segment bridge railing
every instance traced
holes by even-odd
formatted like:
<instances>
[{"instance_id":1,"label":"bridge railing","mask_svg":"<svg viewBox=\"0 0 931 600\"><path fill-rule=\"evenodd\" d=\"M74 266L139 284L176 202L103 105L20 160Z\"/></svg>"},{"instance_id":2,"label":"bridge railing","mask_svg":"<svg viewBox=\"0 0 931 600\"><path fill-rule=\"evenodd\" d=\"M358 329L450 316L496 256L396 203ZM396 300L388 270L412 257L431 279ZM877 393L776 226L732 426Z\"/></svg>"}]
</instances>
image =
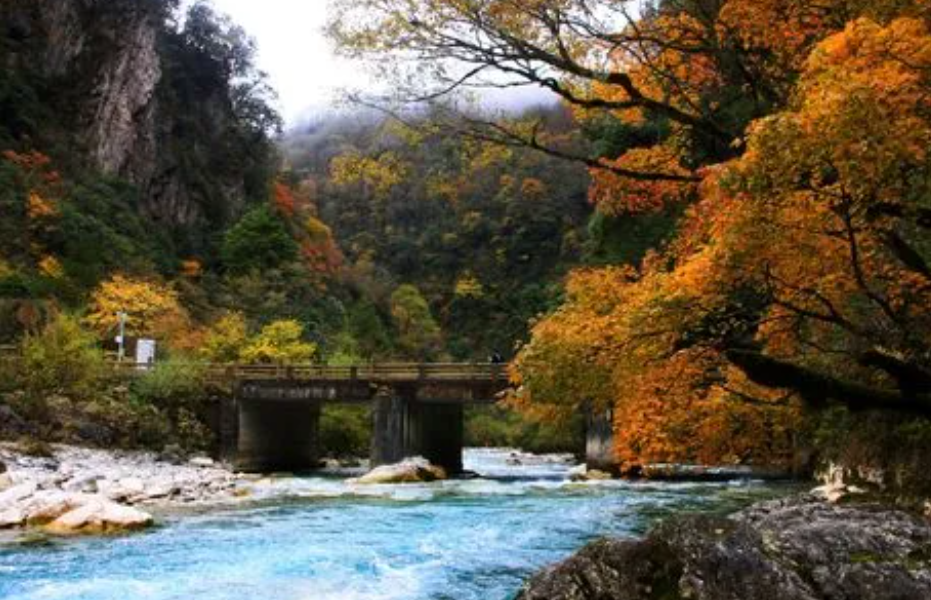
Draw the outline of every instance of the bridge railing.
<instances>
[{"instance_id":1,"label":"bridge railing","mask_svg":"<svg viewBox=\"0 0 931 600\"><path fill-rule=\"evenodd\" d=\"M506 366L502 364L476 363L378 363L349 366L332 366L312 364L282 365L236 365L200 364L209 379L219 381L242 380L307 380L391 382L422 381L507 382ZM132 376L144 374L148 367L130 362L113 363L114 370L121 375Z\"/></svg>"}]
</instances>

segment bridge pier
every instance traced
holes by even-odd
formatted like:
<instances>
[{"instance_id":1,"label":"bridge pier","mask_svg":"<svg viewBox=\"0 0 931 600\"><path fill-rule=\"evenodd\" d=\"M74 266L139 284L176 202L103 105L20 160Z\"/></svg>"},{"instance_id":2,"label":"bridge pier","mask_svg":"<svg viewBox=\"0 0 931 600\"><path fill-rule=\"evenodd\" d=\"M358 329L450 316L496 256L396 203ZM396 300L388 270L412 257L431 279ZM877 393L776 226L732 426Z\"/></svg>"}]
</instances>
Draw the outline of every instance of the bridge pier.
<instances>
[{"instance_id":1,"label":"bridge pier","mask_svg":"<svg viewBox=\"0 0 931 600\"><path fill-rule=\"evenodd\" d=\"M586 409L586 464L589 469L595 469L610 472L618 472L619 466L614 450L614 420L613 409L597 410L590 407Z\"/></svg>"},{"instance_id":2,"label":"bridge pier","mask_svg":"<svg viewBox=\"0 0 931 600\"><path fill-rule=\"evenodd\" d=\"M424 403L416 401L416 388L410 386L380 387L374 401L371 458L372 466L397 463L407 457L422 456L434 464L442 467L450 474L460 473L463 468L462 464L464 413L462 405Z\"/></svg>"}]
</instances>

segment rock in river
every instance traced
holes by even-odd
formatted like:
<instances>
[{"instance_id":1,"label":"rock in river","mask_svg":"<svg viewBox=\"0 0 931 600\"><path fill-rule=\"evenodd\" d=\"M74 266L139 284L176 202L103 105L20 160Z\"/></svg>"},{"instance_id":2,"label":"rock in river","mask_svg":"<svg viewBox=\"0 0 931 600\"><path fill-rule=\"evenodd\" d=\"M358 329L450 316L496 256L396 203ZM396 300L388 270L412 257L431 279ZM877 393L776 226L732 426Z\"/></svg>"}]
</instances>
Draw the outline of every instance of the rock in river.
<instances>
[{"instance_id":1,"label":"rock in river","mask_svg":"<svg viewBox=\"0 0 931 600\"><path fill-rule=\"evenodd\" d=\"M649 600L657 598L703 600L897 600L931 598L931 524L917 516L872 506L834 506L805 497L760 504L728 518L703 516L674 519L658 527L642 541L602 540L590 545L571 558L533 577L520 595L518 600Z\"/></svg>"},{"instance_id":2,"label":"rock in river","mask_svg":"<svg viewBox=\"0 0 931 600\"><path fill-rule=\"evenodd\" d=\"M387 484L428 482L446 479L448 475L443 468L432 464L422 457L413 457L392 465L385 465L377 467L361 477L349 481L353 483L366 484Z\"/></svg>"},{"instance_id":3,"label":"rock in river","mask_svg":"<svg viewBox=\"0 0 931 600\"><path fill-rule=\"evenodd\" d=\"M150 526L153 522L152 516L135 508L120 505L99 497L65 513L50 523L44 526L44 530L55 535L88 535L119 533L141 529Z\"/></svg>"}]
</instances>

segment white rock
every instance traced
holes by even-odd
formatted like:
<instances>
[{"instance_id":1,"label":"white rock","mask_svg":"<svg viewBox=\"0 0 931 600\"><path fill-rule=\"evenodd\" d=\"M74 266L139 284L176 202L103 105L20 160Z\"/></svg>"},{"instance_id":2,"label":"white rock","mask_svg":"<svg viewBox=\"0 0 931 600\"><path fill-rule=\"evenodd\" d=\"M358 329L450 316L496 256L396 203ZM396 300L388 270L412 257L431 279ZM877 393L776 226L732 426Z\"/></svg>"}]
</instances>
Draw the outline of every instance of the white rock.
<instances>
[{"instance_id":1,"label":"white rock","mask_svg":"<svg viewBox=\"0 0 931 600\"><path fill-rule=\"evenodd\" d=\"M189 460L189 464L196 467L211 467L215 466L215 461L208 457L195 457Z\"/></svg>"},{"instance_id":2,"label":"white rock","mask_svg":"<svg viewBox=\"0 0 931 600\"><path fill-rule=\"evenodd\" d=\"M98 493L98 481L104 477L96 473L94 474L82 474L75 476L63 485L64 490L73 492L94 493Z\"/></svg>"},{"instance_id":3,"label":"white rock","mask_svg":"<svg viewBox=\"0 0 931 600\"><path fill-rule=\"evenodd\" d=\"M116 533L144 528L152 524L153 518L149 514L134 508L124 506L108 501L103 498L97 498L59 517L44 528L47 532L58 535L91 534Z\"/></svg>"},{"instance_id":4,"label":"white rock","mask_svg":"<svg viewBox=\"0 0 931 600\"><path fill-rule=\"evenodd\" d=\"M145 495L150 499L157 499L169 497L173 495L179 491L179 487L172 481L168 479L158 479L151 482L145 489Z\"/></svg>"},{"instance_id":5,"label":"white rock","mask_svg":"<svg viewBox=\"0 0 931 600\"><path fill-rule=\"evenodd\" d=\"M447 474L443 468L432 464L422 457L406 458L402 463L380 466L359 478L350 480L351 483L368 484L419 483L447 479Z\"/></svg>"},{"instance_id":6,"label":"white rock","mask_svg":"<svg viewBox=\"0 0 931 600\"><path fill-rule=\"evenodd\" d=\"M26 520L26 515L24 511L17 507L10 507L6 509L0 510L0 530L18 527L22 526Z\"/></svg>"},{"instance_id":7,"label":"white rock","mask_svg":"<svg viewBox=\"0 0 931 600\"><path fill-rule=\"evenodd\" d=\"M141 479L134 477L119 479L118 485L127 492L127 495L136 495L144 493L145 489L145 484Z\"/></svg>"},{"instance_id":8,"label":"white rock","mask_svg":"<svg viewBox=\"0 0 931 600\"><path fill-rule=\"evenodd\" d=\"M27 498L35 494L38 489L38 485L33 481L27 481L8 489L0 494L0 509L6 508Z\"/></svg>"}]
</instances>

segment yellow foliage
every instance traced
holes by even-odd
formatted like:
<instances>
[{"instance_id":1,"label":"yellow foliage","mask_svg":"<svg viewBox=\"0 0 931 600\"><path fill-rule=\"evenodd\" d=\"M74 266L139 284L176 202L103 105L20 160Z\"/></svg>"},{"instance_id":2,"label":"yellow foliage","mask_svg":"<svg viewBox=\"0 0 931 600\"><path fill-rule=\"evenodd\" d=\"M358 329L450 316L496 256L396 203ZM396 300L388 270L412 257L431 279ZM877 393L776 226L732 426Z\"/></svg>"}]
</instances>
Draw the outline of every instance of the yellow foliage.
<instances>
[{"instance_id":1,"label":"yellow foliage","mask_svg":"<svg viewBox=\"0 0 931 600\"><path fill-rule=\"evenodd\" d=\"M127 314L126 333L129 336L151 337L170 341L190 330L190 321L186 311L179 302L177 294L172 288L154 281L135 279L119 274L100 284L91 295L88 314L84 321L102 338L111 338L118 330L120 312Z\"/></svg>"},{"instance_id":2,"label":"yellow foliage","mask_svg":"<svg viewBox=\"0 0 931 600\"><path fill-rule=\"evenodd\" d=\"M45 276L54 279L61 279L64 275L64 270L61 264L54 256L46 255L40 261L38 265L39 271Z\"/></svg>"},{"instance_id":3,"label":"yellow foliage","mask_svg":"<svg viewBox=\"0 0 931 600\"><path fill-rule=\"evenodd\" d=\"M245 317L240 313L231 313L222 317L207 330L200 352L203 358L210 362L219 363L234 363L238 362L242 353L248 342L248 337Z\"/></svg>"},{"instance_id":4,"label":"yellow foliage","mask_svg":"<svg viewBox=\"0 0 931 600\"><path fill-rule=\"evenodd\" d=\"M246 363L269 364L297 364L310 362L316 354L316 344L302 341L303 327L299 322L292 320L274 321L262 329L258 335L248 341L240 353L240 359Z\"/></svg>"},{"instance_id":5,"label":"yellow foliage","mask_svg":"<svg viewBox=\"0 0 931 600\"><path fill-rule=\"evenodd\" d=\"M385 152L377 157L364 156L356 151L351 151L334 158L331 163L330 170L331 181L337 185L343 186L360 185L369 190L378 198L385 198L395 186L399 184L408 176L409 168L394 152Z\"/></svg>"},{"instance_id":6,"label":"yellow foliage","mask_svg":"<svg viewBox=\"0 0 931 600\"><path fill-rule=\"evenodd\" d=\"M479 299L484 297L484 289L480 281L471 274L467 273L459 277L455 284L454 295L458 298L466 298Z\"/></svg>"}]
</instances>

